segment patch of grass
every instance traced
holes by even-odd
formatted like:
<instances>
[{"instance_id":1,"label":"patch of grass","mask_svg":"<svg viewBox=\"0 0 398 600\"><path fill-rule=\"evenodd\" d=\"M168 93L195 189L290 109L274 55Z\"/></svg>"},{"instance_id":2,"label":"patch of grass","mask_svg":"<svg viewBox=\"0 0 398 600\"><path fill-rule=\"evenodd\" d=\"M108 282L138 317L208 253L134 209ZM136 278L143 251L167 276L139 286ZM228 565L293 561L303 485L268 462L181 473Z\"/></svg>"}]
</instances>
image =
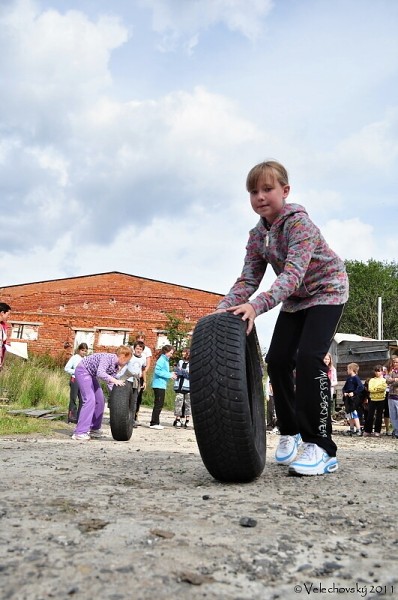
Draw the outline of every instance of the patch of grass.
<instances>
[{"instance_id":1,"label":"patch of grass","mask_svg":"<svg viewBox=\"0 0 398 600\"><path fill-rule=\"evenodd\" d=\"M4 404L0 409L0 435L40 433L41 434L50 434L59 426L59 422L44 419L28 417L24 415L14 415L6 414L8 410L37 408L47 409L57 407L62 412L67 412L69 401L69 380L67 374L58 366L49 360L45 360L41 357L33 357L26 361L12 355L7 355L4 368L0 375L0 395Z\"/></svg>"},{"instance_id":2,"label":"patch of grass","mask_svg":"<svg viewBox=\"0 0 398 600\"><path fill-rule=\"evenodd\" d=\"M1 395L7 397L11 403L17 405L22 408L63 406L67 409L69 398L69 391L68 376L63 370L58 367L51 367L44 365L41 360L34 357L28 361L24 361L16 357L8 356L5 365L1 375L0 383L1 391Z\"/></svg>"},{"instance_id":3,"label":"patch of grass","mask_svg":"<svg viewBox=\"0 0 398 600\"><path fill-rule=\"evenodd\" d=\"M60 427L60 422L37 418L34 418L23 415L15 415L7 414L7 411L16 408L15 406L8 406L6 407L0 407L0 435L2 436L22 434L35 434L50 435Z\"/></svg>"}]
</instances>

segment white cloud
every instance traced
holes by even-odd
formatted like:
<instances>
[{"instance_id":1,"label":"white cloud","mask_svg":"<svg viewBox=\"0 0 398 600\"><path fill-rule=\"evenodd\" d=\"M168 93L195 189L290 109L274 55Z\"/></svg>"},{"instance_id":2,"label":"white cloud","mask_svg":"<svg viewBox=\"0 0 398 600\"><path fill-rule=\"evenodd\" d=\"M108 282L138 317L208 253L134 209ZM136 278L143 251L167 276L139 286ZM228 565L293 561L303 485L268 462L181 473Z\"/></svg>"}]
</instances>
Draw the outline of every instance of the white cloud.
<instances>
[{"instance_id":1,"label":"white cloud","mask_svg":"<svg viewBox=\"0 0 398 600\"><path fill-rule=\"evenodd\" d=\"M331 247L345 260L365 260L374 256L375 245L374 236L374 227L361 221L358 217L349 219L343 220L333 219L327 222L322 228L322 232Z\"/></svg>"},{"instance_id":2,"label":"white cloud","mask_svg":"<svg viewBox=\"0 0 398 600\"><path fill-rule=\"evenodd\" d=\"M232 32L237 32L252 40L257 39L264 27L264 20L272 9L274 4L273 0L191 0L185 3L178 0L141 0L144 6L150 7L153 12L153 29L157 32L163 34L163 40L160 48L165 51L174 50L181 39L187 39L186 45L190 52L199 42L199 36L200 32L221 23Z\"/></svg>"},{"instance_id":3,"label":"white cloud","mask_svg":"<svg viewBox=\"0 0 398 600\"><path fill-rule=\"evenodd\" d=\"M109 61L111 52L126 42L128 36L126 30L115 17L99 17L96 22L90 21L82 12L71 10L63 14L51 9L41 11L32 0L18 0L0 14L0 61L2 72L1 92L3 96L3 119L7 118L9 127L12 123L26 134L47 135L50 131L53 137L60 128L65 132L69 114L80 107L91 103L94 97L108 88L112 82ZM46 128L46 124L51 124L51 129Z\"/></svg>"},{"instance_id":4,"label":"white cloud","mask_svg":"<svg viewBox=\"0 0 398 600\"><path fill-rule=\"evenodd\" d=\"M33 147L27 149L27 152L31 154L33 158L37 160L38 166L40 168L48 171L53 174L56 179L56 182L61 188L66 186L68 182L68 162L55 148L49 147L40 147L42 148Z\"/></svg>"},{"instance_id":5,"label":"white cloud","mask_svg":"<svg viewBox=\"0 0 398 600\"><path fill-rule=\"evenodd\" d=\"M396 164L398 156L398 110L393 111L389 110L384 120L368 124L339 143L337 147L337 155L339 160L346 165L359 171L365 170L370 168L381 175L387 172Z\"/></svg>"}]
</instances>

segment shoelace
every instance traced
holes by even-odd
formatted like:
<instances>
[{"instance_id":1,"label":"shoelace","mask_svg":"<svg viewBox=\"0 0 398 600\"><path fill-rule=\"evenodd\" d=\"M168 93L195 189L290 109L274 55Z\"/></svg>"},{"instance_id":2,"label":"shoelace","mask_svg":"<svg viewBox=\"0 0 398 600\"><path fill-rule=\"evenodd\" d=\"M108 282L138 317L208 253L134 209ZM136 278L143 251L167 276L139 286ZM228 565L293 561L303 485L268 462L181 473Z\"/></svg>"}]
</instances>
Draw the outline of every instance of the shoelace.
<instances>
[{"instance_id":1,"label":"shoelace","mask_svg":"<svg viewBox=\"0 0 398 600\"><path fill-rule=\"evenodd\" d=\"M288 447L291 442L291 438L292 436L285 435L281 435L280 438L279 445L284 451Z\"/></svg>"},{"instance_id":2,"label":"shoelace","mask_svg":"<svg viewBox=\"0 0 398 600\"><path fill-rule=\"evenodd\" d=\"M313 456L315 448L315 444L311 443L303 443L302 446L302 450L300 454L300 459L309 460L311 460Z\"/></svg>"}]
</instances>

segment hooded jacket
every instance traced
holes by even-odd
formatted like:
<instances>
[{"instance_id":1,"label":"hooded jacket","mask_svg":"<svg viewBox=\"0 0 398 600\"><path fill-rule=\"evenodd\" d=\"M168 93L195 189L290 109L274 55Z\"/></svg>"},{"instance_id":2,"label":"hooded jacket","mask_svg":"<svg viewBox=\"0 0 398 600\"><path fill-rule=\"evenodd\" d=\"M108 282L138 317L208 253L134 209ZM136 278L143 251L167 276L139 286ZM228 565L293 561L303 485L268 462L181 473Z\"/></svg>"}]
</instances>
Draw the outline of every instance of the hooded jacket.
<instances>
[{"instance_id":1,"label":"hooded jacket","mask_svg":"<svg viewBox=\"0 0 398 600\"><path fill-rule=\"evenodd\" d=\"M268 291L260 293L250 303L258 316L283 302L281 311L294 312L318 305L342 305L348 300L348 279L344 263L327 244L319 229L310 219L304 207L297 204L286 204L271 226L262 217L254 229L250 231L242 273L229 292L219 304L217 308L226 308L248 302L253 293L257 290L270 263L277 277Z\"/></svg>"},{"instance_id":2,"label":"hooded jacket","mask_svg":"<svg viewBox=\"0 0 398 600\"><path fill-rule=\"evenodd\" d=\"M178 393L182 393L184 394L189 393L190 389L189 372L189 361L181 359L178 363L176 369L175 367L175 372L178 377L174 384L174 391Z\"/></svg>"},{"instance_id":3,"label":"hooded jacket","mask_svg":"<svg viewBox=\"0 0 398 600\"><path fill-rule=\"evenodd\" d=\"M172 377L172 373L169 367L169 357L162 353L156 362L154 371L153 376L152 384L152 388L166 389L168 381Z\"/></svg>"}]
</instances>

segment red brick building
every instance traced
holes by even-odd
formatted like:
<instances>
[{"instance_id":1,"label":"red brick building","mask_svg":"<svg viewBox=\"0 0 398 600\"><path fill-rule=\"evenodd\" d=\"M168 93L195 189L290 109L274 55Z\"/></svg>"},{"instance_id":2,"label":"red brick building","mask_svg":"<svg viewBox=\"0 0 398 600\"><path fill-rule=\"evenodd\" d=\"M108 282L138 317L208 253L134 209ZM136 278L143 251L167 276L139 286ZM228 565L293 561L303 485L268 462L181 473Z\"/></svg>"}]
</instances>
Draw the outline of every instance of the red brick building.
<instances>
[{"instance_id":1,"label":"red brick building","mask_svg":"<svg viewBox=\"0 0 398 600\"><path fill-rule=\"evenodd\" d=\"M69 356L78 344L84 341L95 352L106 351L133 340L139 331L146 335L146 342L154 351L167 342L164 331L167 321L166 313L174 313L192 329L199 318L213 310L223 295L197 289L126 274L118 272L105 273L10 286L0 288L0 301L8 303L12 308L9 324L9 334L11 341L27 341L29 353L48 353L54 356Z\"/></svg>"}]
</instances>

